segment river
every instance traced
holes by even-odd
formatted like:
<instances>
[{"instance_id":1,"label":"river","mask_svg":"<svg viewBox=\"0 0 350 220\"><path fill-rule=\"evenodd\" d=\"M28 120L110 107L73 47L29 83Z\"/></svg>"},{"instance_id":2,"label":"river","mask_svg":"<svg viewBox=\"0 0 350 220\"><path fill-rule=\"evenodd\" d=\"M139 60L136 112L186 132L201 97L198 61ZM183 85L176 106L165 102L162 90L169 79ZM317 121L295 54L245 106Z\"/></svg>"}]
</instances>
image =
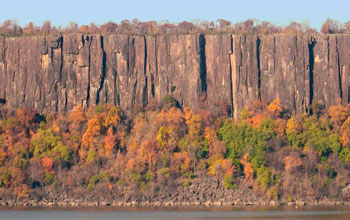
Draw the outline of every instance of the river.
<instances>
[{"instance_id":1,"label":"river","mask_svg":"<svg viewBox=\"0 0 350 220\"><path fill-rule=\"evenodd\" d=\"M290 207L275 207L277 208L266 207L230 208L232 207L220 208L113 208L107 207L105 208L0 208L0 220L38 220L42 219L59 220L68 219L85 220L96 219L100 220L123 219L129 220L133 219L150 220L164 219L168 220L199 219L258 219L262 220L269 219L293 219L291 220L306 219L312 220L321 219L330 219L341 220L350 219L350 207L304 207L300 208Z\"/></svg>"}]
</instances>

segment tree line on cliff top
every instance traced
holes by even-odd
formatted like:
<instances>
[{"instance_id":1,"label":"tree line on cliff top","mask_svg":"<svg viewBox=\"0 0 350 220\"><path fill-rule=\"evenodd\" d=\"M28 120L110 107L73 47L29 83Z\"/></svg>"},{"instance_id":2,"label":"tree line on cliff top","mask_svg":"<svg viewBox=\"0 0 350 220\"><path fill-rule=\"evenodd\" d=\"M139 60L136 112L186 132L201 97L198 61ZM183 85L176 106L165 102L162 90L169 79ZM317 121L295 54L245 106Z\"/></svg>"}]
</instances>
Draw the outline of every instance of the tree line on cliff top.
<instances>
[{"instance_id":1,"label":"tree line on cliff top","mask_svg":"<svg viewBox=\"0 0 350 220\"><path fill-rule=\"evenodd\" d=\"M293 33L300 34L304 33L313 34L318 32L314 29L313 29L306 23L302 23L292 22L285 27L277 26L272 23L265 21L260 22L260 21L253 19L249 19L243 22L236 23L234 24L226 20L220 19L215 22L200 21L194 22L189 22L185 21L178 23L163 22L159 23L155 21L141 22L137 19L133 19L132 21L124 20L118 24L114 22L110 22L100 25L96 25L92 23L89 25L79 25L72 22L67 27L58 27L52 26L50 21L46 21L40 26L35 26L33 22L24 27L19 26L14 20L7 20L3 22L0 28L0 35L7 36L26 36L39 35L62 34L70 34L74 33L89 34L120 34L143 35L168 34L178 34L201 33L213 34L218 33L245 34L262 34L285 33ZM343 24L333 19L327 19L323 25L320 31L325 34L344 33L350 33L350 21Z\"/></svg>"},{"instance_id":2,"label":"tree line on cliff top","mask_svg":"<svg viewBox=\"0 0 350 220\"><path fill-rule=\"evenodd\" d=\"M257 101L250 107L243 110L237 120L231 119L229 109L224 103L215 111L209 111L204 108L195 110L180 107L174 98L168 96L160 104L153 102L144 108L135 108L131 118L124 115L118 107L108 105L98 106L85 110L79 105L68 115L52 114L42 115L30 108L22 108L10 113L1 105L0 137L0 197L18 200L39 198L43 192L55 191L68 193L72 196L93 194L97 198L117 198L125 194L138 195L156 195L164 188L189 187L194 179L204 176L211 176L220 179L220 187L230 190L252 190L258 195L265 198L292 201L301 198L341 197L342 191L350 182L350 106L335 105L327 110L320 105L313 105L313 114L294 115L285 110L277 98L269 104L263 101Z\"/></svg>"}]
</instances>

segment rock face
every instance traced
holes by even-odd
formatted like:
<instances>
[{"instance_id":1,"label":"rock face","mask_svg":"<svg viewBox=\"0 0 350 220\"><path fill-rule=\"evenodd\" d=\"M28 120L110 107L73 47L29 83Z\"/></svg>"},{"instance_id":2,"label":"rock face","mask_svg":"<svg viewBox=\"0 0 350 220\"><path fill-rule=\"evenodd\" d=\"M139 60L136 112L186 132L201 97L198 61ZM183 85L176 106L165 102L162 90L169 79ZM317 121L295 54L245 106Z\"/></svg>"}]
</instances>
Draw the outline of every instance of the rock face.
<instances>
[{"instance_id":1,"label":"rock face","mask_svg":"<svg viewBox=\"0 0 350 220\"><path fill-rule=\"evenodd\" d=\"M327 107L336 103L339 97L344 105L350 102L350 35L298 35L282 34L261 36L225 35L206 35L194 34L188 35L145 36L111 35L66 35L57 37L49 36L18 37L0 38L0 100L6 100L7 108L14 108L26 106L36 108L42 112L67 112L80 104L86 107L108 103L116 105L128 112L135 106L144 106L152 100L160 101L167 94L174 96L180 104L195 109L205 106L213 110L224 104L230 108L235 118L244 107L251 105L254 100L261 99L268 101L279 98L284 106L292 112L300 113L308 111L310 104L320 103Z\"/></svg>"}]
</instances>

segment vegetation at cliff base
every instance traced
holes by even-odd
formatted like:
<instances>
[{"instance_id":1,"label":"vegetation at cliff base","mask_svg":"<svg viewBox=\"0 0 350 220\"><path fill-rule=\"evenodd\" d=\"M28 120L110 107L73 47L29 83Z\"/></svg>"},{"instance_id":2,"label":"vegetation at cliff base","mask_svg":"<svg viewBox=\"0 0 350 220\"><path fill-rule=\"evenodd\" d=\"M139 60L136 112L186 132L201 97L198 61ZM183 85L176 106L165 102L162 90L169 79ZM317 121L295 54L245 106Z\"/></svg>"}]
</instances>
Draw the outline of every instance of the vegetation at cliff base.
<instances>
[{"instance_id":1,"label":"vegetation at cliff base","mask_svg":"<svg viewBox=\"0 0 350 220\"><path fill-rule=\"evenodd\" d=\"M206 176L219 179L221 187L231 191L247 189L266 199L294 200L300 198L340 197L344 187L350 184L350 106L332 106L327 110L317 105L314 114L293 115L286 111L277 99L268 104L263 101L258 101L242 111L239 120L232 119L225 110L214 112L202 109L192 110L186 107L182 108L172 97L164 97L163 104L151 103L144 109L133 113L133 117L127 117L118 107L106 105L84 109L80 105L67 115L52 114L42 115L32 109L24 108L9 113L2 107L2 118L0 122L0 197L18 199L35 198L45 192L65 192L71 195L93 194L99 197L130 194L156 194L164 188L176 188L178 183L184 187L190 187L193 180Z\"/></svg>"}]
</instances>

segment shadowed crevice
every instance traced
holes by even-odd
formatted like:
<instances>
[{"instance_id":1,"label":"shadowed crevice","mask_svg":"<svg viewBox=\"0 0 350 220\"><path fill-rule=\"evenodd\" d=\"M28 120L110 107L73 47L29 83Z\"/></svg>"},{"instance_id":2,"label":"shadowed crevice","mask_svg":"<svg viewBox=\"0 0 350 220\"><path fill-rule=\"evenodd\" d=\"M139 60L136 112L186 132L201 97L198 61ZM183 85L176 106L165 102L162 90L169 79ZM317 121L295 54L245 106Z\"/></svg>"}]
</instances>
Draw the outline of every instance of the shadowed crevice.
<instances>
[{"instance_id":1,"label":"shadowed crevice","mask_svg":"<svg viewBox=\"0 0 350 220\"><path fill-rule=\"evenodd\" d=\"M230 113L230 117L233 117L234 108L233 95L233 83L234 83L232 79L232 64L231 57L234 52L234 47L233 43L234 44L232 35L230 35L230 51L231 51L229 55L229 62L230 78L230 106L231 110ZM236 68L235 66L234 68Z\"/></svg>"},{"instance_id":2,"label":"shadowed crevice","mask_svg":"<svg viewBox=\"0 0 350 220\"><path fill-rule=\"evenodd\" d=\"M310 115L311 113L312 115L312 107L314 95L314 60L315 62L314 55L314 47L316 43L316 41L313 37L308 43L309 57L309 87L310 105L308 110Z\"/></svg>"},{"instance_id":3,"label":"shadowed crevice","mask_svg":"<svg viewBox=\"0 0 350 220\"><path fill-rule=\"evenodd\" d=\"M104 49L104 37L102 36L100 36L100 45L102 52L102 63L100 79L100 85L97 91L96 98L96 105L98 105L100 101L100 93L103 87L106 76L106 53Z\"/></svg>"},{"instance_id":4,"label":"shadowed crevice","mask_svg":"<svg viewBox=\"0 0 350 220\"><path fill-rule=\"evenodd\" d=\"M257 63L258 79L258 99L261 100L261 75L260 58L260 45L261 41L259 37L257 37L256 42L256 51Z\"/></svg>"},{"instance_id":5,"label":"shadowed crevice","mask_svg":"<svg viewBox=\"0 0 350 220\"><path fill-rule=\"evenodd\" d=\"M336 38L336 47L337 63L337 71L338 75L339 89L339 98L340 96L341 100L343 100L342 83L342 74L341 70L342 71L340 62L340 58L338 44L338 39L336 36L335 40Z\"/></svg>"},{"instance_id":6,"label":"shadowed crevice","mask_svg":"<svg viewBox=\"0 0 350 220\"><path fill-rule=\"evenodd\" d=\"M206 42L205 37L202 33L199 37L200 61L200 72L201 88L201 92L202 94L206 94L207 90L207 75L206 58L205 50Z\"/></svg>"},{"instance_id":7,"label":"shadowed crevice","mask_svg":"<svg viewBox=\"0 0 350 220\"><path fill-rule=\"evenodd\" d=\"M143 107L145 107L147 105L148 101L148 92L147 94L148 89L148 85L147 70L147 58L148 60L147 53L147 43L146 36L142 37L144 38L144 70L145 84L143 88L142 95Z\"/></svg>"}]
</instances>

